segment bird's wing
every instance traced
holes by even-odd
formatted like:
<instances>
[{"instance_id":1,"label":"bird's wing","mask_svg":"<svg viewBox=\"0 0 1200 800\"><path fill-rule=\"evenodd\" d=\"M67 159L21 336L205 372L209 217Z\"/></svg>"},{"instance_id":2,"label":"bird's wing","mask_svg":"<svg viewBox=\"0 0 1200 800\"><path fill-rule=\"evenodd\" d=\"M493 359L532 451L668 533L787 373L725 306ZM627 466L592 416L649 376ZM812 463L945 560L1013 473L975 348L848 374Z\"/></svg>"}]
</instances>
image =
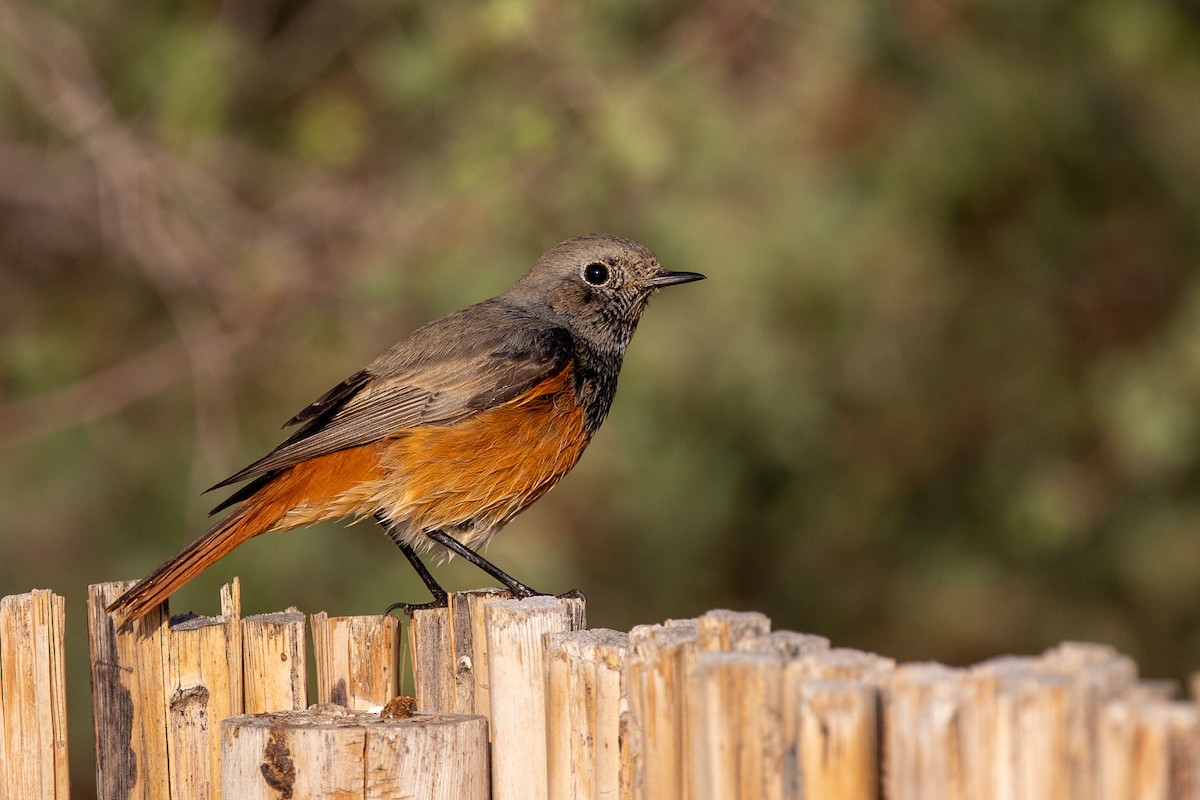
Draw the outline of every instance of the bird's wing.
<instances>
[{"instance_id":1,"label":"bird's wing","mask_svg":"<svg viewBox=\"0 0 1200 800\"><path fill-rule=\"evenodd\" d=\"M573 344L568 330L490 310L470 316L461 311L423 327L364 369L342 382L287 422L300 428L270 453L211 488L216 488L261 476L268 476L307 460L341 450L378 441L418 425L445 424L506 403L526 389L563 369L570 361ZM257 486L257 481L232 496L214 511L247 497ZM460 317L460 324L448 322Z\"/></svg>"}]
</instances>

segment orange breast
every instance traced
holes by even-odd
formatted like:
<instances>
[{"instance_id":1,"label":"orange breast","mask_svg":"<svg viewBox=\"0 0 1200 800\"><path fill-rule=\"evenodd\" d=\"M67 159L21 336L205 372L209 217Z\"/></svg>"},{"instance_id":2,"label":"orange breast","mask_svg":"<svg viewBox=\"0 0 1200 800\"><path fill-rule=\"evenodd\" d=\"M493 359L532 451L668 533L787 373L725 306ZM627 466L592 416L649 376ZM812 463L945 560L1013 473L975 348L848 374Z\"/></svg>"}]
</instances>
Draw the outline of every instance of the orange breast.
<instances>
[{"instance_id":1,"label":"orange breast","mask_svg":"<svg viewBox=\"0 0 1200 800\"><path fill-rule=\"evenodd\" d=\"M589 440L583 414L575 399L573 371L569 366L509 403L449 425L427 426L407 430L382 449L382 461L387 477L372 487L371 504L409 527L414 538L423 530L456 527L465 544L477 547L499 527L551 488L577 463Z\"/></svg>"}]
</instances>

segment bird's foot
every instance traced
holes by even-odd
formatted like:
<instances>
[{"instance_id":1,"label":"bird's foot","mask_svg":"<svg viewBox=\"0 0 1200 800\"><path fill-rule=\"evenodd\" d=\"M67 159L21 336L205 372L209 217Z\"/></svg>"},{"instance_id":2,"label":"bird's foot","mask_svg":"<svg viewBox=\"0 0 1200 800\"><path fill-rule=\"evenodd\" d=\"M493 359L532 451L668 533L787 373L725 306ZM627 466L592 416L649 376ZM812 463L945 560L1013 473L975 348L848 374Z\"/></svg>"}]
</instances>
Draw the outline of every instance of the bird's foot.
<instances>
[{"instance_id":1,"label":"bird's foot","mask_svg":"<svg viewBox=\"0 0 1200 800\"><path fill-rule=\"evenodd\" d=\"M435 593L433 600L423 603L419 603L415 604L411 603L399 602L393 603L387 607L383 613L385 616L396 611L401 611L406 615L411 617L415 611L430 609L444 608L448 607L448 594L442 592L440 593Z\"/></svg>"}]
</instances>

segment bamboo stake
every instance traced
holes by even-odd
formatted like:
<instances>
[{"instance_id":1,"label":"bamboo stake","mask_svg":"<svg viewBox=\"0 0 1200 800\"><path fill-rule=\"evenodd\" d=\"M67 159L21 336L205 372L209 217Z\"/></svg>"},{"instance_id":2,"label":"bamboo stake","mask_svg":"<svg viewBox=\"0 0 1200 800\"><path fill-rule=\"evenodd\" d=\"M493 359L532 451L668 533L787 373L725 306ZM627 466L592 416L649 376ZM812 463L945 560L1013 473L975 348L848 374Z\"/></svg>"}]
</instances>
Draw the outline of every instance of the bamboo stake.
<instances>
[{"instance_id":1,"label":"bamboo stake","mask_svg":"<svg viewBox=\"0 0 1200 800\"><path fill-rule=\"evenodd\" d=\"M494 800L543 800L548 796L545 634L582 628L583 600L538 596L522 600L500 600L487 603L484 610L488 648L488 668L490 679L490 717L493 730L492 759L492 788Z\"/></svg>"},{"instance_id":2,"label":"bamboo stake","mask_svg":"<svg viewBox=\"0 0 1200 800\"><path fill-rule=\"evenodd\" d=\"M417 707L426 712L433 712L486 715L487 672L486 659L486 637L484 633L482 609L486 602L499 599L512 599L511 592L489 588L451 593L446 608L420 609L413 613L408 630L410 651L413 655L413 666Z\"/></svg>"},{"instance_id":3,"label":"bamboo stake","mask_svg":"<svg viewBox=\"0 0 1200 800\"><path fill-rule=\"evenodd\" d=\"M0 795L12 800L67 800L69 792L64 666L64 642L65 610L63 598L47 590L34 590L27 594L4 597L0 602L0 766Z\"/></svg>"},{"instance_id":4,"label":"bamboo stake","mask_svg":"<svg viewBox=\"0 0 1200 800\"><path fill-rule=\"evenodd\" d=\"M804 679L865 681L880 687L890 684L896 665L895 660L872 653L846 648L817 648L800 650L789 662L788 671L794 678Z\"/></svg>"},{"instance_id":5,"label":"bamboo stake","mask_svg":"<svg viewBox=\"0 0 1200 800\"><path fill-rule=\"evenodd\" d=\"M171 796L168 771L166 663L168 658L167 607L165 603L151 610L140 619L118 629L104 608L136 582L125 581L90 585L87 602L96 758L97 800L157 800Z\"/></svg>"},{"instance_id":6,"label":"bamboo stake","mask_svg":"<svg viewBox=\"0 0 1200 800\"><path fill-rule=\"evenodd\" d=\"M683 621L673 624L636 626L630 631L626 665L626 688L629 706L629 737L633 767L633 797L637 800L665 800L691 797L692 769L687 697L688 675L698 649L698 637L695 624Z\"/></svg>"},{"instance_id":7,"label":"bamboo stake","mask_svg":"<svg viewBox=\"0 0 1200 800\"><path fill-rule=\"evenodd\" d=\"M1195 800L1200 794L1200 709L1191 703L1136 700L1118 700L1107 705L1102 714L1100 732L1101 800Z\"/></svg>"},{"instance_id":8,"label":"bamboo stake","mask_svg":"<svg viewBox=\"0 0 1200 800\"><path fill-rule=\"evenodd\" d=\"M283 612L255 615L242 620L242 640L244 693L243 710L248 714L276 711L301 710L307 707L307 669L304 630L305 616L293 607Z\"/></svg>"},{"instance_id":9,"label":"bamboo stake","mask_svg":"<svg viewBox=\"0 0 1200 800\"><path fill-rule=\"evenodd\" d=\"M412 661L416 707L425 713L460 713L458 685L455 679L455 666L460 654L456 653L451 612L449 605L445 607L418 609L412 612L408 627L408 640Z\"/></svg>"},{"instance_id":10,"label":"bamboo stake","mask_svg":"<svg viewBox=\"0 0 1200 800\"><path fill-rule=\"evenodd\" d=\"M878 722L878 688L866 682L839 680L806 680L794 682L784 679L784 747L798 754L803 792L793 795L814 800L875 800L879 797Z\"/></svg>"},{"instance_id":11,"label":"bamboo stake","mask_svg":"<svg viewBox=\"0 0 1200 800\"><path fill-rule=\"evenodd\" d=\"M277 800L281 798L328 798L420 798L424 800L485 800L489 797L487 721L477 716L419 714L406 718L386 718L337 706L318 706L306 712L285 712L236 717L225 720L221 727L223 796L240 800Z\"/></svg>"},{"instance_id":12,"label":"bamboo stake","mask_svg":"<svg viewBox=\"0 0 1200 800\"><path fill-rule=\"evenodd\" d=\"M452 606L455 642L470 641L471 669L470 673L472 704L470 712L490 718L490 679L488 667L488 642L484 609L488 603L497 600L514 599L511 593L504 590L489 588L459 593L457 601ZM573 621L574 628L584 628L582 621L577 624ZM466 655L466 649L464 644L461 655ZM492 729L489 725L489 738L492 734Z\"/></svg>"},{"instance_id":13,"label":"bamboo stake","mask_svg":"<svg viewBox=\"0 0 1200 800\"><path fill-rule=\"evenodd\" d=\"M549 796L551 800L572 800L576 798L608 798L626 800L631 796L631 765L627 736L623 736L624 660L628 645L628 634L604 629L547 634L547 707Z\"/></svg>"},{"instance_id":14,"label":"bamboo stake","mask_svg":"<svg viewBox=\"0 0 1200 800\"><path fill-rule=\"evenodd\" d=\"M242 713L242 656L240 644L240 588L238 579L234 578L231 585L222 586L222 615L218 617L188 616L170 626L167 682L171 692L168 708L168 753L172 800L207 800L220 798L220 720Z\"/></svg>"},{"instance_id":15,"label":"bamboo stake","mask_svg":"<svg viewBox=\"0 0 1200 800\"><path fill-rule=\"evenodd\" d=\"M1132 659L1119 653L1110 646L1090 643L1066 642L1045 652L1036 664L1041 672L1065 675L1071 679L1072 705L1074 709L1068 722L1068 748L1069 768L1072 779L1071 797L1075 800L1091 800L1101 795L1098 778L1104 766L1099 750L1099 734L1103 709L1110 701L1124 695L1137 682L1137 665Z\"/></svg>"},{"instance_id":16,"label":"bamboo stake","mask_svg":"<svg viewBox=\"0 0 1200 800\"><path fill-rule=\"evenodd\" d=\"M888 798L944 798L948 800L970 800L965 788L965 765L963 760L962 723L964 696L960 672L939 664L906 664L897 667L885 704L884 727L884 791Z\"/></svg>"},{"instance_id":17,"label":"bamboo stake","mask_svg":"<svg viewBox=\"0 0 1200 800\"><path fill-rule=\"evenodd\" d=\"M399 621L392 615L332 617L321 611L311 618L316 669L318 702L338 704L356 710L378 709L399 693L398 671Z\"/></svg>"},{"instance_id":18,"label":"bamboo stake","mask_svg":"<svg viewBox=\"0 0 1200 800\"><path fill-rule=\"evenodd\" d=\"M777 630L763 636L742 638L733 642L732 650L740 652L757 652L774 653L788 659L797 659L817 653L829 651L831 642L825 637L785 630Z\"/></svg>"},{"instance_id":19,"label":"bamboo stake","mask_svg":"<svg viewBox=\"0 0 1200 800\"><path fill-rule=\"evenodd\" d=\"M783 739L783 684L784 660L777 655L758 653L705 652L698 655L690 677L688 689L689 711L695 730L691 743L692 786L698 800L781 800L800 796L800 777L793 749L789 754Z\"/></svg>"},{"instance_id":20,"label":"bamboo stake","mask_svg":"<svg viewBox=\"0 0 1200 800\"><path fill-rule=\"evenodd\" d=\"M699 649L703 652L728 652L747 642L754 642L769 635L771 625L770 620L766 615L756 612L738 612L723 609L709 611L696 620L696 627Z\"/></svg>"},{"instance_id":21,"label":"bamboo stake","mask_svg":"<svg viewBox=\"0 0 1200 800\"><path fill-rule=\"evenodd\" d=\"M1013 738L1007 748L1014 758L1007 780L998 786L1004 790L996 794L998 800L1068 800L1072 797L1069 752L1069 722L1072 709L1070 680L1063 676L1051 675L1015 677L1002 683L999 698L999 713L1004 729L1012 732ZM1002 778L1004 770L1002 766L996 773Z\"/></svg>"}]
</instances>

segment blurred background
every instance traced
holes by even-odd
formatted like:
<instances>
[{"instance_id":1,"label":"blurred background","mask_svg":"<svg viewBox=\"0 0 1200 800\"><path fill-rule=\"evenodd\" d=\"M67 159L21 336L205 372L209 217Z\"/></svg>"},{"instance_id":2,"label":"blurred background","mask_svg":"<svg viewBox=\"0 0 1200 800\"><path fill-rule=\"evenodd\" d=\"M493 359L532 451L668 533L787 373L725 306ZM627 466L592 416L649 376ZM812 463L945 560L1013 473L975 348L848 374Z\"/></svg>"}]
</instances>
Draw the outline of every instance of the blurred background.
<instances>
[{"instance_id":1,"label":"blurred background","mask_svg":"<svg viewBox=\"0 0 1200 800\"><path fill-rule=\"evenodd\" d=\"M776 624L889 655L961 664L1001 653L1033 653L1066 638L1105 641L1137 657L1146 675L1180 678L1200 665L1200 10L1198 0L946 0L564 4L538 0L237 0L129 5L108 0L0 4L0 595L50 587L68 597L74 783L86 797L91 765L84 597L88 583L142 576L207 526L205 512L223 496L199 493L279 442L281 422L424 321L504 290L545 248L580 232L611 231L646 243L669 268L706 272L710 279L656 297L631 347L611 416L573 474L496 539L487 555L535 587L586 590L591 625L623 628L720 607L765 611ZM240 574L246 614L287 607L357 615L426 595L399 553L368 523L265 536L246 545L177 596L173 609L215 613L217 585ZM485 576L457 562L437 571L450 589L483 585Z\"/></svg>"}]
</instances>

